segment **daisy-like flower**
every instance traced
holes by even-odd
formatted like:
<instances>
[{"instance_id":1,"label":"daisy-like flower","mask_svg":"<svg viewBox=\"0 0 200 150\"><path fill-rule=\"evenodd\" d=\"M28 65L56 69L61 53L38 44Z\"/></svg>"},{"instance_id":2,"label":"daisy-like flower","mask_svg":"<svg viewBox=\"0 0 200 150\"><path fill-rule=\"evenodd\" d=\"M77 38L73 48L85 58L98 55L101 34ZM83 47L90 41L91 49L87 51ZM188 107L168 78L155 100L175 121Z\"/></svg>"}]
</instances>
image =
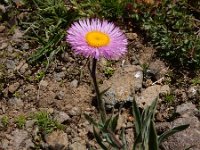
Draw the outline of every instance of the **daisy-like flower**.
<instances>
[{"instance_id":1,"label":"daisy-like flower","mask_svg":"<svg viewBox=\"0 0 200 150\"><path fill-rule=\"evenodd\" d=\"M76 54L78 54L82 55L86 57L91 57L97 59L101 57L105 57L103 58L115 60L119 58L124 54L126 53L127 49L127 39L121 30L112 23L109 22L105 20L102 21L98 19L86 19L84 20L80 20L77 22L73 23L73 24L67 31L67 35L66 39L71 45Z\"/></svg>"}]
</instances>

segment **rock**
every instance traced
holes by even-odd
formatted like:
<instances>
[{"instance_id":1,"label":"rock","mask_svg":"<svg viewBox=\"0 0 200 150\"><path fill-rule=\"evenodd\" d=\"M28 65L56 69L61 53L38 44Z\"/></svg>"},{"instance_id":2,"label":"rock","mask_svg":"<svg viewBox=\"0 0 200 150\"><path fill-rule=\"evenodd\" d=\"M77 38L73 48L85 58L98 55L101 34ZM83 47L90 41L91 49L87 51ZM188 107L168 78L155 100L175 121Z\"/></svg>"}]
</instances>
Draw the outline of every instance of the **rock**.
<instances>
[{"instance_id":1,"label":"rock","mask_svg":"<svg viewBox=\"0 0 200 150\"><path fill-rule=\"evenodd\" d=\"M190 86L188 89L187 94L189 99L190 97L191 99L194 98L198 98L199 94L199 91L200 87L198 86Z\"/></svg>"},{"instance_id":2,"label":"rock","mask_svg":"<svg viewBox=\"0 0 200 150\"><path fill-rule=\"evenodd\" d=\"M46 88L48 86L48 82L45 80L41 80L40 82L40 86Z\"/></svg>"},{"instance_id":3,"label":"rock","mask_svg":"<svg viewBox=\"0 0 200 150\"><path fill-rule=\"evenodd\" d=\"M8 60L7 59L6 64L7 69L11 69L14 70L16 66L15 62L12 60Z\"/></svg>"},{"instance_id":4,"label":"rock","mask_svg":"<svg viewBox=\"0 0 200 150\"><path fill-rule=\"evenodd\" d=\"M8 89L10 93L13 93L19 88L20 84L21 83L18 82L11 84Z\"/></svg>"},{"instance_id":5,"label":"rock","mask_svg":"<svg viewBox=\"0 0 200 150\"><path fill-rule=\"evenodd\" d=\"M2 148L3 150L6 149L4 150L8 149L9 144L9 140L5 139L1 139L0 144L1 145L0 148Z\"/></svg>"},{"instance_id":6,"label":"rock","mask_svg":"<svg viewBox=\"0 0 200 150\"><path fill-rule=\"evenodd\" d=\"M73 142L75 143L71 144L69 148L71 149L69 150L86 150L86 147L84 143L78 142Z\"/></svg>"},{"instance_id":7,"label":"rock","mask_svg":"<svg viewBox=\"0 0 200 150\"><path fill-rule=\"evenodd\" d=\"M16 27L14 35L12 36L12 40L16 42L21 42L21 40L23 37L23 32L21 31L17 28Z\"/></svg>"},{"instance_id":8,"label":"rock","mask_svg":"<svg viewBox=\"0 0 200 150\"><path fill-rule=\"evenodd\" d=\"M75 88L79 87L78 86L78 80L74 79L70 84L70 86L74 87Z\"/></svg>"},{"instance_id":9,"label":"rock","mask_svg":"<svg viewBox=\"0 0 200 150\"><path fill-rule=\"evenodd\" d=\"M23 143L23 144L22 148L21 146L22 150L30 150L30 149L35 147L34 142L33 144L32 139L26 139Z\"/></svg>"},{"instance_id":10,"label":"rock","mask_svg":"<svg viewBox=\"0 0 200 150\"><path fill-rule=\"evenodd\" d=\"M11 142L10 140L10 145L11 145L13 149L11 150L18 150L22 148L23 146L23 141L28 138L28 132L24 130L21 130L17 129L15 130L11 133L12 137Z\"/></svg>"},{"instance_id":11,"label":"rock","mask_svg":"<svg viewBox=\"0 0 200 150\"><path fill-rule=\"evenodd\" d=\"M128 65L130 66L125 66L124 68L120 68L117 70L115 72L111 78L105 81L104 81L103 85L100 86L100 91L102 91L108 88L109 88L105 93L102 98L105 102L106 106L106 109L109 109L113 107L117 104L123 104L127 102L129 102L133 100L133 93L135 93L135 91L142 87L142 78L143 80L142 68L138 66L132 65Z\"/></svg>"},{"instance_id":12,"label":"rock","mask_svg":"<svg viewBox=\"0 0 200 150\"><path fill-rule=\"evenodd\" d=\"M176 133L172 136L171 136L162 144L165 150L182 150L187 148L191 146L195 146L191 149L194 150L198 150L200 149L200 145L199 141L200 137L200 123L198 119L199 118L193 117L195 116L191 117L191 116L186 118L182 118L176 119L173 123L172 121L170 129L171 128L177 126L186 124L190 124L189 128L180 132Z\"/></svg>"},{"instance_id":13,"label":"rock","mask_svg":"<svg viewBox=\"0 0 200 150\"><path fill-rule=\"evenodd\" d=\"M169 92L169 88L168 85L160 86L162 85L154 85L152 86L151 86L147 88L143 91L142 90L141 95L136 95L136 97L135 97L137 104L138 102L139 107L145 108L146 106L150 106L153 101L157 98L158 98L160 93L162 92L163 93L167 93Z\"/></svg>"},{"instance_id":14,"label":"rock","mask_svg":"<svg viewBox=\"0 0 200 150\"><path fill-rule=\"evenodd\" d=\"M77 116L81 115L81 111L82 112L80 108L78 107L74 107L68 112L70 116Z\"/></svg>"},{"instance_id":15,"label":"rock","mask_svg":"<svg viewBox=\"0 0 200 150\"><path fill-rule=\"evenodd\" d=\"M15 98L10 98L8 101L8 102L10 106L14 107L14 109L21 109L24 105L23 101L19 98L13 97Z\"/></svg>"},{"instance_id":16,"label":"rock","mask_svg":"<svg viewBox=\"0 0 200 150\"><path fill-rule=\"evenodd\" d=\"M8 47L8 43L2 43L0 47L0 50L2 50Z\"/></svg>"},{"instance_id":17,"label":"rock","mask_svg":"<svg viewBox=\"0 0 200 150\"><path fill-rule=\"evenodd\" d=\"M195 105L190 102L189 102L182 104L178 106L177 105L176 113L180 114L183 118L184 117L194 116L195 112L199 111L198 110Z\"/></svg>"},{"instance_id":18,"label":"rock","mask_svg":"<svg viewBox=\"0 0 200 150\"><path fill-rule=\"evenodd\" d=\"M19 70L21 74L24 74L25 72L28 68L28 64L27 63L23 64L23 66L19 69L21 70Z\"/></svg>"},{"instance_id":19,"label":"rock","mask_svg":"<svg viewBox=\"0 0 200 150\"><path fill-rule=\"evenodd\" d=\"M67 147L68 145L68 138L67 134L60 130L56 130L58 131L53 131L53 132L47 135L45 139L50 148L59 149L63 149Z\"/></svg>"},{"instance_id":20,"label":"rock","mask_svg":"<svg viewBox=\"0 0 200 150\"><path fill-rule=\"evenodd\" d=\"M157 80L158 80L162 77L167 73L168 69L165 65L163 61L156 59L156 60L151 62L148 68L149 72L153 75L155 76L153 77Z\"/></svg>"},{"instance_id":21,"label":"rock","mask_svg":"<svg viewBox=\"0 0 200 150\"><path fill-rule=\"evenodd\" d=\"M22 50L28 50L29 48L29 43L24 43L22 46Z\"/></svg>"},{"instance_id":22,"label":"rock","mask_svg":"<svg viewBox=\"0 0 200 150\"><path fill-rule=\"evenodd\" d=\"M5 26L1 25L0 26L0 33L4 31L5 30Z\"/></svg>"},{"instance_id":23,"label":"rock","mask_svg":"<svg viewBox=\"0 0 200 150\"><path fill-rule=\"evenodd\" d=\"M67 113L63 112L55 112L54 117L55 121L56 120L60 123L62 123L70 120L71 119Z\"/></svg>"},{"instance_id":24,"label":"rock","mask_svg":"<svg viewBox=\"0 0 200 150\"><path fill-rule=\"evenodd\" d=\"M63 72L58 72L60 73L55 73L54 76L56 81L60 81L65 77L65 73Z\"/></svg>"},{"instance_id":25,"label":"rock","mask_svg":"<svg viewBox=\"0 0 200 150\"><path fill-rule=\"evenodd\" d=\"M126 33L126 37L130 40L136 40L138 36L136 33Z\"/></svg>"},{"instance_id":26,"label":"rock","mask_svg":"<svg viewBox=\"0 0 200 150\"><path fill-rule=\"evenodd\" d=\"M64 96L65 96L65 92L63 91L59 91L56 95L56 97L55 98L59 100L63 100Z\"/></svg>"}]
</instances>

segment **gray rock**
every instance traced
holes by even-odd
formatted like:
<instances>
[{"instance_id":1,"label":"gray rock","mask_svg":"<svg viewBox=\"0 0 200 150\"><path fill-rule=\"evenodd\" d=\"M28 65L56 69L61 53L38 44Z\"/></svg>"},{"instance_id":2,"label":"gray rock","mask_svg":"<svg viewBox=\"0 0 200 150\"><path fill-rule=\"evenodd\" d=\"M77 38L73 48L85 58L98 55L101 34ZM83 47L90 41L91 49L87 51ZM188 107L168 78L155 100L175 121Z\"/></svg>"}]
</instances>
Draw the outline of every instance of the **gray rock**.
<instances>
[{"instance_id":1,"label":"gray rock","mask_svg":"<svg viewBox=\"0 0 200 150\"><path fill-rule=\"evenodd\" d=\"M21 146L21 149L24 150L30 150L30 149L35 147L34 142L33 144L32 139L27 139L23 142L23 146Z\"/></svg>"},{"instance_id":2,"label":"gray rock","mask_svg":"<svg viewBox=\"0 0 200 150\"><path fill-rule=\"evenodd\" d=\"M176 113L180 114L183 118L184 117L194 116L195 112L197 112L198 111L195 105L190 102L186 102L188 103L185 103L181 105L177 106Z\"/></svg>"},{"instance_id":3,"label":"gray rock","mask_svg":"<svg viewBox=\"0 0 200 150\"><path fill-rule=\"evenodd\" d=\"M29 43L24 43L22 46L22 50L28 50L29 48Z\"/></svg>"},{"instance_id":4,"label":"gray rock","mask_svg":"<svg viewBox=\"0 0 200 150\"><path fill-rule=\"evenodd\" d=\"M46 88L48 86L48 82L45 80L41 80L40 82L40 86Z\"/></svg>"},{"instance_id":5,"label":"gray rock","mask_svg":"<svg viewBox=\"0 0 200 150\"><path fill-rule=\"evenodd\" d=\"M102 91L108 88L109 88L102 97L105 102L107 110L115 106L113 105L119 104L123 104L127 102L129 102L133 100L133 93L135 93L135 91L142 87L142 78L143 80L142 68L138 66L132 65L128 65L130 66L125 66L124 68L120 68L117 70L115 72L112 77L108 80L104 81L103 85L101 85L100 90Z\"/></svg>"},{"instance_id":6,"label":"gray rock","mask_svg":"<svg viewBox=\"0 0 200 150\"><path fill-rule=\"evenodd\" d=\"M71 144L69 148L71 149L69 150L86 150L86 147L84 143L80 142L73 142L75 143Z\"/></svg>"},{"instance_id":7,"label":"gray rock","mask_svg":"<svg viewBox=\"0 0 200 150\"><path fill-rule=\"evenodd\" d=\"M67 147L68 145L68 138L67 134L60 130L56 130L58 131L53 131L53 132L46 136L46 138L45 138L47 143L49 146L50 147L55 149L59 149L63 148L63 149Z\"/></svg>"},{"instance_id":8,"label":"gray rock","mask_svg":"<svg viewBox=\"0 0 200 150\"><path fill-rule=\"evenodd\" d=\"M20 71L21 75L22 73L23 75L28 68L28 64L26 63L24 64L23 64L19 71Z\"/></svg>"},{"instance_id":9,"label":"gray rock","mask_svg":"<svg viewBox=\"0 0 200 150\"><path fill-rule=\"evenodd\" d=\"M1 25L0 26L0 33L4 31L5 30L5 26Z\"/></svg>"},{"instance_id":10,"label":"gray rock","mask_svg":"<svg viewBox=\"0 0 200 150\"><path fill-rule=\"evenodd\" d=\"M126 33L127 38L130 40L136 40L138 36L136 33Z\"/></svg>"},{"instance_id":11,"label":"gray rock","mask_svg":"<svg viewBox=\"0 0 200 150\"><path fill-rule=\"evenodd\" d=\"M157 98L158 98L160 93L168 93L169 91L169 87L166 85L163 86L159 85L154 85L152 86L151 86L147 88L143 91L142 91L140 95L136 95L135 97L136 101L140 107L145 108L146 106L150 106L153 101Z\"/></svg>"},{"instance_id":12,"label":"gray rock","mask_svg":"<svg viewBox=\"0 0 200 150\"><path fill-rule=\"evenodd\" d=\"M55 73L54 76L56 81L60 81L65 77L65 73L63 72L58 72L60 73Z\"/></svg>"},{"instance_id":13,"label":"gray rock","mask_svg":"<svg viewBox=\"0 0 200 150\"><path fill-rule=\"evenodd\" d=\"M10 106L14 107L14 109L21 109L24 105L23 101L19 98L13 97L15 98L10 98L8 101L8 102Z\"/></svg>"},{"instance_id":14,"label":"gray rock","mask_svg":"<svg viewBox=\"0 0 200 150\"><path fill-rule=\"evenodd\" d=\"M17 82L15 83L10 85L8 89L10 93L13 93L19 88L20 84L21 83Z\"/></svg>"},{"instance_id":15,"label":"gray rock","mask_svg":"<svg viewBox=\"0 0 200 150\"><path fill-rule=\"evenodd\" d=\"M187 94L189 99L190 98L199 98L199 96L200 90L199 92L200 87L198 86L190 86L188 89Z\"/></svg>"},{"instance_id":16,"label":"gray rock","mask_svg":"<svg viewBox=\"0 0 200 150\"><path fill-rule=\"evenodd\" d=\"M8 43L2 43L0 47L0 50L2 50L8 47Z\"/></svg>"},{"instance_id":17,"label":"gray rock","mask_svg":"<svg viewBox=\"0 0 200 150\"><path fill-rule=\"evenodd\" d=\"M166 150L182 150L187 148L191 146L196 146L191 149L194 150L198 150L200 149L200 145L199 141L200 137L200 123L198 119L199 118L193 117L188 117L186 118L181 118L177 119L173 122L172 123L170 128L173 127L186 124L190 124L190 127L183 131L177 133L172 136L171 136L162 144L165 149Z\"/></svg>"},{"instance_id":18,"label":"gray rock","mask_svg":"<svg viewBox=\"0 0 200 150\"><path fill-rule=\"evenodd\" d=\"M78 86L78 80L74 79L70 84L72 87L77 88Z\"/></svg>"},{"instance_id":19,"label":"gray rock","mask_svg":"<svg viewBox=\"0 0 200 150\"><path fill-rule=\"evenodd\" d=\"M71 116L77 116L81 115L82 112L80 108L78 107L74 107L67 113Z\"/></svg>"},{"instance_id":20,"label":"gray rock","mask_svg":"<svg viewBox=\"0 0 200 150\"><path fill-rule=\"evenodd\" d=\"M59 91L56 95L56 97L55 98L59 100L63 100L64 96L65 96L65 92L63 91Z\"/></svg>"},{"instance_id":21,"label":"gray rock","mask_svg":"<svg viewBox=\"0 0 200 150\"><path fill-rule=\"evenodd\" d=\"M15 62L12 60L7 60L6 63L7 70L8 69L14 70L16 66Z\"/></svg>"},{"instance_id":22,"label":"gray rock","mask_svg":"<svg viewBox=\"0 0 200 150\"><path fill-rule=\"evenodd\" d=\"M22 148L23 146L23 141L28 138L28 132L24 130L21 130L17 129L15 130L11 133L12 137L11 141L10 142L11 147L12 145L13 150L18 150Z\"/></svg>"},{"instance_id":23,"label":"gray rock","mask_svg":"<svg viewBox=\"0 0 200 150\"><path fill-rule=\"evenodd\" d=\"M54 119L58 121L60 123L64 123L62 122L69 121L71 119L67 113L63 112L55 112L54 117Z\"/></svg>"}]
</instances>

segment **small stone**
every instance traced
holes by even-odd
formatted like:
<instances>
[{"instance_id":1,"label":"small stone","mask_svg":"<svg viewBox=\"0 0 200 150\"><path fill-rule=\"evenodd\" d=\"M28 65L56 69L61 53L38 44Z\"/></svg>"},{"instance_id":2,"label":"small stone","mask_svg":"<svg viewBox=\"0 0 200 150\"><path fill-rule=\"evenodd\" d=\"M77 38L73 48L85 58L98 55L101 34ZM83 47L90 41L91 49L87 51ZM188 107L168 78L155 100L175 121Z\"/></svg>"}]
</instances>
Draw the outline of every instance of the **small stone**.
<instances>
[{"instance_id":1,"label":"small stone","mask_svg":"<svg viewBox=\"0 0 200 150\"><path fill-rule=\"evenodd\" d=\"M4 31L5 30L5 26L1 25L0 26L0 33Z\"/></svg>"},{"instance_id":2,"label":"small stone","mask_svg":"<svg viewBox=\"0 0 200 150\"><path fill-rule=\"evenodd\" d=\"M136 98L136 102L138 103L140 107L145 108L146 106L150 106L153 101L157 98L158 98L160 92L161 86L159 85L155 85L151 86L147 88L143 91L142 91L141 95L134 97Z\"/></svg>"},{"instance_id":3,"label":"small stone","mask_svg":"<svg viewBox=\"0 0 200 150\"><path fill-rule=\"evenodd\" d=\"M68 112L70 116L77 116L81 115L81 111L82 112L80 108L78 107L74 107Z\"/></svg>"},{"instance_id":4,"label":"small stone","mask_svg":"<svg viewBox=\"0 0 200 150\"><path fill-rule=\"evenodd\" d=\"M2 43L0 47L0 50L2 50L8 47L8 43Z\"/></svg>"},{"instance_id":5,"label":"small stone","mask_svg":"<svg viewBox=\"0 0 200 150\"><path fill-rule=\"evenodd\" d=\"M61 149L61 148L63 149L67 147L68 145L68 138L67 134L60 130L56 130L58 131L54 131L48 135L47 136L46 138L45 138L48 145L52 148L57 149Z\"/></svg>"},{"instance_id":6,"label":"small stone","mask_svg":"<svg viewBox=\"0 0 200 150\"><path fill-rule=\"evenodd\" d=\"M29 48L29 43L24 43L22 46L22 50L28 50Z\"/></svg>"},{"instance_id":7,"label":"small stone","mask_svg":"<svg viewBox=\"0 0 200 150\"><path fill-rule=\"evenodd\" d=\"M177 105L176 113L180 114L183 118L184 117L194 116L196 110L196 113L198 111L195 105L190 102L188 102L183 104L182 104L178 106Z\"/></svg>"},{"instance_id":8,"label":"small stone","mask_svg":"<svg viewBox=\"0 0 200 150\"><path fill-rule=\"evenodd\" d=\"M17 82L15 83L10 85L8 89L10 93L13 93L19 88L20 84L21 83Z\"/></svg>"},{"instance_id":9,"label":"small stone","mask_svg":"<svg viewBox=\"0 0 200 150\"><path fill-rule=\"evenodd\" d=\"M56 120L60 123L62 123L70 120L71 119L67 113L63 112L56 112L54 116L55 120Z\"/></svg>"},{"instance_id":10,"label":"small stone","mask_svg":"<svg viewBox=\"0 0 200 150\"><path fill-rule=\"evenodd\" d=\"M20 68L19 72L20 70L20 73L24 74L25 72L28 68L28 64L27 63L23 64L24 65Z\"/></svg>"},{"instance_id":11,"label":"small stone","mask_svg":"<svg viewBox=\"0 0 200 150\"><path fill-rule=\"evenodd\" d=\"M10 98L8 101L9 105L14 107L16 109L21 109L24 105L23 101L19 98L13 97L15 98Z\"/></svg>"},{"instance_id":12,"label":"small stone","mask_svg":"<svg viewBox=\"0 0 200 150\"><path fill-rule=\"evenodd\" d=\"M199 95L199 89L200 87L198 86L190 86L188 89L187 94L189 99L190 98L197 98Z\"/></svg>"},{"instance_id":13,"label":"small stone","mask_svg":"<svg viewBox=\"0 0 200 150\"><path fill-rule=\"evenodd\" d=\"M40 86L46 88L48 86L48 82L44 80L41 80L40 82Z\"/></svg>"},{"instance_id":14,"label":"small stone","mask_svg":"<svg viewBox=\"0 0 200 150\"><path fill-rule=\"evenodd\" d=\"M14 70L16 66L15 62L12 60L8 60L7 59L6 64L7 69L13 69Z\"/></svg>"},{"instance_id":15,"label":"small stone","mask_svg":"<svg viewBox=\"0 0 200 150\"><path fill-rule=\"evenodd\" d=\"M65 77L65 73L63 72L58 72L60 73L56 73L54 74L55 80L59 82L60 81Z\"/></svg>"},{"instance_id":16,"label":"small stone","mask_svg":"<svg viewBox=\"0 0 200 150\"><path fill-rule=\"evenodd\" d=\"M137 35L136 33L126 33L127 38L130 40L136 40L138 36Z\"/></svg>"},{"instance_id":17,"label":"small stone","mask_svg":"<svg viewBox=\"0 0 200 150\"><path fill-rule=\"evenodd\" d=\"M11 144L14 148L15 147L16 150L19 149L21 149L20 146L24 140L28 137L28 132L24 130L21 130L17 129L15 130L11 133L12 137L11 141L10 142L10 146Z\"/></svg>"},{"instance_id":18,"label":"small stone","mask_svg":"<svg viewBox=\"0 0 200 150\"><path fill-rule=\"evenodd\" d=\"M35 147L34 142L33 144L32 139L26 139L23 143L23 148L21 145L22 149L23 150L29 150L34 147Z\"/></svg>"},{"instance_id":19,"label":"small stone","mask_svg":"<svg viewBox=\"0 0 200 150\"><path fill-rule=\"evenodd\" d=\"M78 80L74 79L70 84L72 87L77 88L78 86Z\"/></svg>"},{"instance_id":20,"label":"small stone","mask_svg":"<svg viewBox=\"0 0 200 150\"><path fill-rule=\"evenodd\" d=\"M86 150L86 147L84 143L78 142L74 142L74 143L70 145L70 150Z\"/></svg>"},{"instance_id":21,"label":"small stone","mask_svg":"<svg viewBox=\"0 0 200 150\"><path fill-rule=\"evenodd\" d=\"M56 96L55 98L59 100L63 100L64 96L65 96L65 92L63 91L59 91Z\"/></svg>"}]
</instances>

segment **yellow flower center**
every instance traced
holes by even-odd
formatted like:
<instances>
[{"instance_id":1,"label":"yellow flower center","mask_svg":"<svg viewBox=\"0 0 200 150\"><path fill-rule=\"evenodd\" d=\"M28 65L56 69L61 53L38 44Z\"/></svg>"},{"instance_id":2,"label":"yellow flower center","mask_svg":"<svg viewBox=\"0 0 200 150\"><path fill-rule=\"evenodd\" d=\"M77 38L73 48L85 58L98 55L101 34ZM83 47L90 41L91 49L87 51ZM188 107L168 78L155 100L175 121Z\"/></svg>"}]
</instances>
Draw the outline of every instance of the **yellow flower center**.
<instances>
[{"instance_id":1,"label":"yellow flower center","mask_svg":"<svg viewBox=\"0 0 200 150\"><path fill-rule=\"evenodd\" d=\"M98 31L90 31L92 32L88 32L86 35L86 37L85 37L88 44L89 45L93 47L102 47L108 45L110 41L110 37L106 34Z\"/></svg>"}]
</instances>

